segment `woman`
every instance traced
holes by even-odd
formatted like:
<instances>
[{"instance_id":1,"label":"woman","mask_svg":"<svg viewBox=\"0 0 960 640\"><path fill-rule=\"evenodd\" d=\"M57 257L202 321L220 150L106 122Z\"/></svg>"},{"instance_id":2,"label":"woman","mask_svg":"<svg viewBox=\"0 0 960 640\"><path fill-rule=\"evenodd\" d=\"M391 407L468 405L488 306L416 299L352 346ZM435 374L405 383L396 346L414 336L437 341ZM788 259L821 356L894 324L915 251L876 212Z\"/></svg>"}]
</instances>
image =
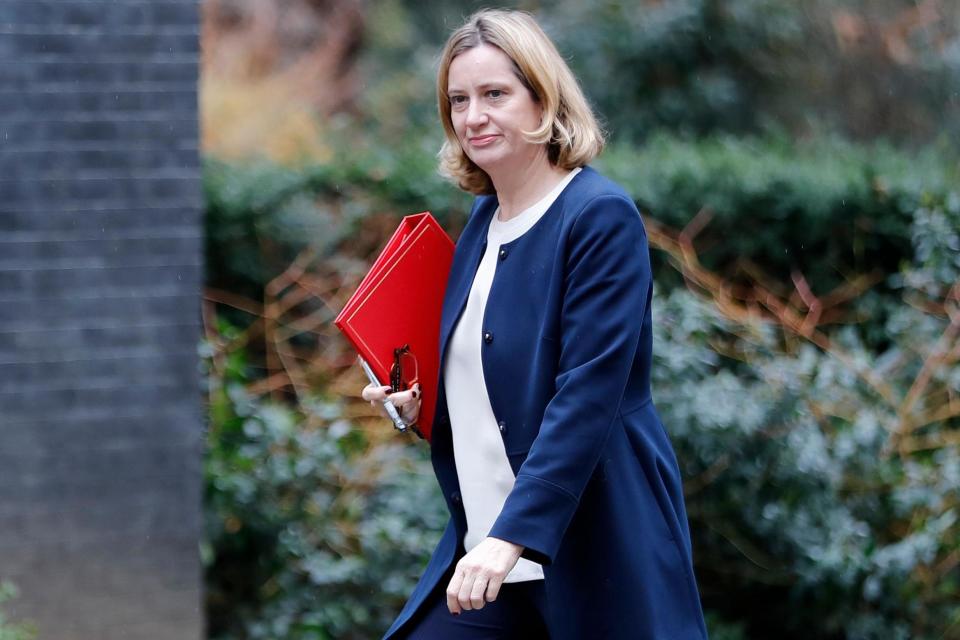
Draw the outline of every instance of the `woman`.
<instances>
[{"instance_id":1,"label":"woman","mask_svg":"<svg viewBox=\"0 0 960 640\"><path fill-rule=\"evenodd\" d=\"M551 42L528 13L482 10L450 36L441 56L437 92L445 138L440 167L466 190L478 195L457 246L448 282L441 321L439 390L432 435L432 462L452 517L417 587L385 638L703 639L706 633L695 580L680 477L674 454L650 396L652 282L645 231L638 210L623 190L586 165L602 150L603 138L578 84ZM408 421L415 420L422 400L418 388L389 395ZM379 406L390 387L366 387L363 398Z\"/></svg>"}]
</instances>

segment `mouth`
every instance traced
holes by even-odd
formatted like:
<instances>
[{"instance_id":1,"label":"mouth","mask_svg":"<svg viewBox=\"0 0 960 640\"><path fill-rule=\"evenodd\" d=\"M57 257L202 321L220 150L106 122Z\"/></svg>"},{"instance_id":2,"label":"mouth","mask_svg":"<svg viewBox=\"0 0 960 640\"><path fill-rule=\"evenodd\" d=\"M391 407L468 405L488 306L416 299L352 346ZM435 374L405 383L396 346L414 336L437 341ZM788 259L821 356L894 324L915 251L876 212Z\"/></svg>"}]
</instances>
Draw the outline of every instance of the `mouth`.
<instances>
[{"instance_id":1,"label":"mouth","mask_svg":"<svg viewBox=\"0 0 960 640\"><path fill-rule=\"evenodd\" d=\"M486 135L476 136L468 138L469 145L476 147L481 147L486 146L493 142L498 136L495 134L488 134Z\"/></svg>"}]
</instances>

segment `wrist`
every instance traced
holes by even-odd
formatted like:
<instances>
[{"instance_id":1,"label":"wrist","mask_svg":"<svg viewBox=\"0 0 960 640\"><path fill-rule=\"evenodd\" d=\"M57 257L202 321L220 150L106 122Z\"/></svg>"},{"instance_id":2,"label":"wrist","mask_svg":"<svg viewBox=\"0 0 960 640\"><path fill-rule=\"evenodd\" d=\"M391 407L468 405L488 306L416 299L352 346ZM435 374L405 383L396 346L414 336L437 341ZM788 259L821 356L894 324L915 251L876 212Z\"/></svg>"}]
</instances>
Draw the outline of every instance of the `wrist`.
<instances>
[{"instance_id":1,"label":"wrist","mask_svg":"<svg viewBox=\"0 0 960 640\"><path fill-rule=\"evenodd\" d=\"M491 539L496 540L507 545L512 549L518 554L522 554L522 553L525 548L524 546L501 538L497 538L490 535Z\"/></svg>"}]
</instances>

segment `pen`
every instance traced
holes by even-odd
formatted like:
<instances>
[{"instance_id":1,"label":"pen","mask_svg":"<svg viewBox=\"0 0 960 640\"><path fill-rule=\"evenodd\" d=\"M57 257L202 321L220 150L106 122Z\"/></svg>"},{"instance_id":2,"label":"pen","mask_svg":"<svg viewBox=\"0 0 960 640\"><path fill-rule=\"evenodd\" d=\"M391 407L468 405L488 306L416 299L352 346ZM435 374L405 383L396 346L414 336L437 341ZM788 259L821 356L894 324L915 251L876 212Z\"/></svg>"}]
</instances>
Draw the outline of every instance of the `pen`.
<instances>
[{"instance_id":1,"label":"pen","mask_svg":"<svg viewBox=\"0 0 960 640\"><path fill-rule=\"evenodd\" d=\"M388 415L392 421L396 429L402 432L406 431L408 426L404 421L391 401L384 399L383 405ZM377 380L376 376L366 361L361 356L357 356L359 361L370 382L377 387L384 386Z\"/></svg>"}]
</instances>

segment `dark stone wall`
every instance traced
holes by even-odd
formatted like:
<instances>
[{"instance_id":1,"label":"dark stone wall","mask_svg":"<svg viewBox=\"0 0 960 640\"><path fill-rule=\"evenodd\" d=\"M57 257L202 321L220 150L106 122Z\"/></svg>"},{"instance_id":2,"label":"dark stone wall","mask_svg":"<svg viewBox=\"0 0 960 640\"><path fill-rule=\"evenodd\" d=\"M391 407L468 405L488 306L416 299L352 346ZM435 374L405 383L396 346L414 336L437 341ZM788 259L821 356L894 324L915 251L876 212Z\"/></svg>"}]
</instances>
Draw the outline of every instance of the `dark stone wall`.
<instances>
[{"instance_id":1,"label":"dark stone wall","mask_svg":"<svg viewBox=\"0 0 960 640\"><path fill-rule=\"evenodd\" d=\"M5 608L17 618L36 622L42 640L190 640L202 637L201 576L197 545L201 522L200 462L202 423L197 357L202 261L202 238L197 99L200 8L195 0L0 0L0 579L15 582L22 595Z\"/></svg>"}]
</instances>

